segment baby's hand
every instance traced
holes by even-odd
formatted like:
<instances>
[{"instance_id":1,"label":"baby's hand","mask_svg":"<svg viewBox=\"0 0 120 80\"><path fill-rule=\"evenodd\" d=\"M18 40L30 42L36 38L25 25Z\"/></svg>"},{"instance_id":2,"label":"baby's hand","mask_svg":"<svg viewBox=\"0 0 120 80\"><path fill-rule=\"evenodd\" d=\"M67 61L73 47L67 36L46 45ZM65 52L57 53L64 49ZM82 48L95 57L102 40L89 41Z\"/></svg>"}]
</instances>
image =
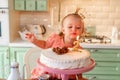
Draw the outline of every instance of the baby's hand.
<instances>
[{"instance_id":1,"label":"baby's hand","mask_svg":"<svg viewBox=\"0 0 120 80\"><path fill-rule=\"evenodd\" d=\"M31 42L34 42L36 39L35 35L31 33L26 33L25 36L26 39Z\"/></svg>"}]
</instances>

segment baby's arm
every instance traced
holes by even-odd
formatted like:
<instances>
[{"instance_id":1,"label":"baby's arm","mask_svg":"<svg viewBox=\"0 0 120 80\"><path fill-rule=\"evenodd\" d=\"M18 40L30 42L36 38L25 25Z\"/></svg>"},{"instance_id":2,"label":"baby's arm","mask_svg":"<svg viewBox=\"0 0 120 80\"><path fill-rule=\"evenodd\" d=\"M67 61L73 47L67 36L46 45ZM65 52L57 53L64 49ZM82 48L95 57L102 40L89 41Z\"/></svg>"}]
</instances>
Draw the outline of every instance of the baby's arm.
<instances>
[{"instance_id":1,"label":"baby's arm","mask_svg":"<svg viewBox=\"0 0 120 80\"><path fill-rule=\"evenodd\" d=\"M33 34L27 33L25 36L26 39L34 44L39 47L45 49L46 47L46 42L47 41L41 40L36 39L35 35Z\"/></svg>"}]
</instances>

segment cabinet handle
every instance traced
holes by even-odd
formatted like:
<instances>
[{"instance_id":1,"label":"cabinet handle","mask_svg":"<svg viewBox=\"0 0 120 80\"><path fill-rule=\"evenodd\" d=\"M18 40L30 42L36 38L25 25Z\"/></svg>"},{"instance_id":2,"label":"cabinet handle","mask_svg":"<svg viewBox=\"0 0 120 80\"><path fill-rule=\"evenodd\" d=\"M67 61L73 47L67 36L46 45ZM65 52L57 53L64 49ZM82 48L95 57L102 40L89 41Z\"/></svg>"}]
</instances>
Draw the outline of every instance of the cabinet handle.
<instances>
[{"instance_id":1,"label":"cabinet handle","mask_svg":"<svg viewBox=\"0 0 120 80\"><path fill-rule=\"evenodd\" d=\"M19 9L21 6L21 4L18 4Z\"/></svg>"},{"instance_id":2,"label":"cabinet handle","mask_svg":"<svg viewBox=\"0 0 120 80\"><path fill-rule=\"evenodd\" d=\"M6 58L7 59L9 59L9 52L8 48L5 52Z\"/></svg>"},{"instance_id":3,"label":"cabinet handle","mask_svg":"<svg viewBox=\"0 0 120 80\"><path fill-rule=\"evenodd\" d=\"M117 54L117 57L120 57L120 54Z\"/></svg>"},{"instance_id":4,"label":"cabinet handle","mask_svg":"<svg viewBox=\"0 0 120 80\"><path fill-rule=\"evenodd\" d=\"M30 4L29 7L32 7L34 5Z\"/></svg>"},{"instance_id":5,"label":"cabinet handle","mask_svg":"<svg viewBox=\"0 0 120 80\"><path fill-rule=\"evenodd\" d=\"M97 52L99 50L95 49L91 49L90 52Z\"/></svg>"},{"instance_id":6,"label":"cabinet handle","mask_svg":"<svg viewBox=\"0 0 120 80\"><path fill-rule=\"evenodd\" d=\"M96 61L95 66L98 66L98 63Z\"/></svg>"},{"instance_id":7,"label":"cabinet handle","mask_svg":"<svg viewBox=\"0 0 120 80\"><path fill-rule=\"evenodd\" d=\"M97 78L96 76L92 76L94 77L90 77L89 80L93 80Z\"/></svg>"},{"instance_id":8,"label":"cabinet handle","mask_svg":"<svg viewBox=\"0 0 120 80\"><path fill-rule=\"evenodd\" d=\"M116 67L116 71L120 70L118 69L120 68Z\"/></svg>"},{"instance_id":9,"label":"cabinet handle","mask_svg":"<svg viewBox=\"0 0 120 80\"><path fill-rule=\"evenodd\" d=\"M0 11L0 13L4 14L5 13L7 12L5 10L1 10L3 11Z\"/></svg>"},{"instance_id":10,"label":"cabinet handle","mask_svg":"<svg viewBox=\"0 0 120 80\"><path fill-rule=\"evenodd\" d=\"M14 58L16 62L17 59L16 58L18 57L16 57L17 53L18 52L14 51Z\"/></svg>"}]
</instances>

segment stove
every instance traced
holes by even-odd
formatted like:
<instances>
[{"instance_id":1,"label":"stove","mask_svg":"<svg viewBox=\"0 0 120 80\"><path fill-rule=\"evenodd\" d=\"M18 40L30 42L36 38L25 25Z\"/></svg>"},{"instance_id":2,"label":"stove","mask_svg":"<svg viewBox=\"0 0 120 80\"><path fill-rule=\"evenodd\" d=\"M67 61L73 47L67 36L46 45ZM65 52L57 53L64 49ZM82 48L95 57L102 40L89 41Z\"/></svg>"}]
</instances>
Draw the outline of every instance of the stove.
<instances>
[{"instance_id":1,"label":"stove","mask_svg":"<svg viewBox=\"0 0 120 80\"><path fill-rule=\"evenodd\" d=\"M83 43L95 43L106 44L111 43L111 39L109 37L105 36L100 36L97 35L93 36L82 36L80 40L82 44Z\"/></svg>"}]
</instances>

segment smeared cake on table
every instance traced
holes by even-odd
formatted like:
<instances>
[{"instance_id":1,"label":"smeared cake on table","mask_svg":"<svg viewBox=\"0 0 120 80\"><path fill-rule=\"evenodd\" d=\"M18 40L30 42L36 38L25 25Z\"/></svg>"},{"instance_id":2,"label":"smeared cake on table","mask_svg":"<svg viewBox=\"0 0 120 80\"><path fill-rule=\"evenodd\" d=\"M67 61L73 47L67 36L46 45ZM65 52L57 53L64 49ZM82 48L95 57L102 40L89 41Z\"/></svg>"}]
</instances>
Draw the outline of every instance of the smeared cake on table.
<instances>
[{"instance_id":1,"label":"smeared cake on table","mask_svg":"<svg viewBox=\"0 0 120 80\"><path fill-rule=\"evenodd\" d=\"M44 64L49 67L61 69L71 69L84 67L90 64L90 55L89 51L88 51L84 49L73 50L72 48L68 48L64 47L65 48L60 48L56 47L58 48L51 48L43 50L41 55L40 57L40 61L43 65Z\"/></svg>"}]
</instances>

